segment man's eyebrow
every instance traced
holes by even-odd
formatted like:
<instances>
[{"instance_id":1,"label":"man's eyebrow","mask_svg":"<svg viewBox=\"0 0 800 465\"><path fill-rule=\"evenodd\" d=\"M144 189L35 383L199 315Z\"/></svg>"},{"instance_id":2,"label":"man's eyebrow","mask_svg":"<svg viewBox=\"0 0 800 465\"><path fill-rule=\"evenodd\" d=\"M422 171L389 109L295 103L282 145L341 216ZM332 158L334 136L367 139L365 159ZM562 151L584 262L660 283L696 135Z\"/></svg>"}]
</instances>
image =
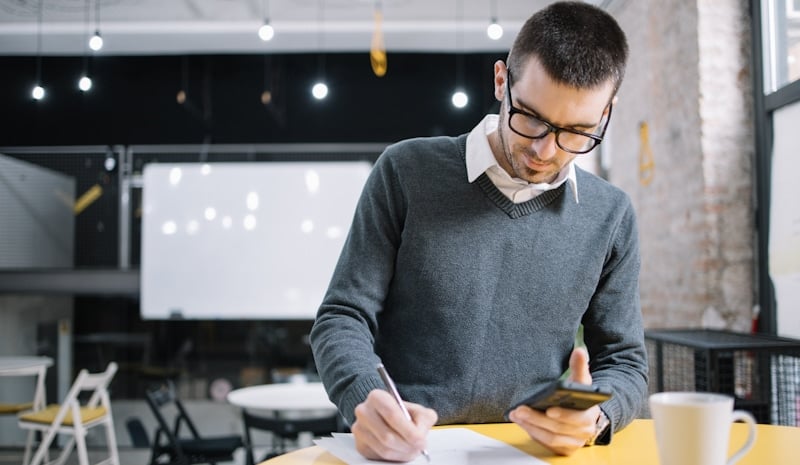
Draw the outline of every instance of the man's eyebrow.
<instances>
[{"instance_id":1,"label":"man's eyebrow","mask_svg":"<svg viewBox=\"0 0 800 465\"><path fill-rule=\"evenodd\" d=\"M543 117L540 113L524 102L523 102L517 98L517 104L521 110L530 115L554 125L551 121ZM600 121L595 123L578 123L570 124L562 126L557 126L559 127L567 129L584 130L591 129L599 125Z\"/></svg>"}]
</instances>

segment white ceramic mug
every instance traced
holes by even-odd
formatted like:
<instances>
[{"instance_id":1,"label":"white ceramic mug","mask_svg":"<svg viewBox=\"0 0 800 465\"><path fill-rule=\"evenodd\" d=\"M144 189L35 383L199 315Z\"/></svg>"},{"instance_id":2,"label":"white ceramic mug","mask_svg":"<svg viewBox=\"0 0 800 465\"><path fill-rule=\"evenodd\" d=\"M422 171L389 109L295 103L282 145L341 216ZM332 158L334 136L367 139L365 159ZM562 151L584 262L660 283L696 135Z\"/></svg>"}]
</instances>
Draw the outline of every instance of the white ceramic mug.
<instances>
[{"instance_id":1,"label":"white ceramic mug","mask_svg":"<svg viewBox=\"0 0 800 465\"><path fill-rule=\"evenodd\" d=\"M734 401L732 397L720 394L701 392L662 392L650 396L649 403L651 414L654 422L660 465L732 465L751 449L755 441L756 431L755 420L750 413L740 410L733 410ZM730 458L726 460L729 443L731 424L736 421L743 421L749 425L749 432L747 440Z\"/></svg>"}]
</instances>

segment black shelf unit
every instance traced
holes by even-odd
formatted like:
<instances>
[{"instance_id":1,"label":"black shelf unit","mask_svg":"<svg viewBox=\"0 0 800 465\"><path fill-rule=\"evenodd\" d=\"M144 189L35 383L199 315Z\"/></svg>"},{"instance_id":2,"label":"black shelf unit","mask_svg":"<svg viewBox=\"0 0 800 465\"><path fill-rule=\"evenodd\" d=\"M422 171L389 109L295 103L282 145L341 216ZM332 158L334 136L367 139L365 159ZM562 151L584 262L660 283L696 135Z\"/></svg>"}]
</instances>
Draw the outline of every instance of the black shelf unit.
<instances>
[{"instance_id":1,"label":"black shelf unit","mask_svg":"<svg viewBox=\"0 0 800 465\"><path fill-rule=\"evenodd\" d=\"M694 329L647 330L645 337L650 365L650 392L677 391L698 391L724 393L734 397L735 408L750 411L759 423L767 423L794 426L800 425L800 340L779 337L762 334L750 334L719 330Z\"/></svg>"}]
</instances>

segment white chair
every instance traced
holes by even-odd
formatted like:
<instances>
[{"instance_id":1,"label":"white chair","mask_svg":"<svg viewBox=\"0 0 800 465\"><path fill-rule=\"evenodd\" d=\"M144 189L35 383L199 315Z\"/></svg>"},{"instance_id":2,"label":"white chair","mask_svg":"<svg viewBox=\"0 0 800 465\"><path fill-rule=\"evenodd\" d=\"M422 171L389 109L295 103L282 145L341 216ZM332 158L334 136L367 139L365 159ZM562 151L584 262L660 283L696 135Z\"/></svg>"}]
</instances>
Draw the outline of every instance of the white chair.
<instances>
[{"instance_id":1,"label":"white chair","mask_svg":"<svg viewBox=\"0 0 800 465\"><path fill-rule=\"evenodd\" d=\"M42 405L38 405L33 402L17 403L12 403L0 402L0 416L5 415L18 415L21 413L42 408L45 407ZM22 465L28 465L30 457L31 446L33 442L34 431L30 430L27 436L25 452Z\"/></svg>"},{"instance_id":2,"label":"white chair","mask_svg":"<svg viewBox=\"0 0 800 465\"><path fill-rule=\"evenodd\" d=\"M45 385L44 383L47 369L52 363L52 359L45 357L34 357L25 356L21 357L0 357L0 376L36 376L33 401L21 403L8 403L0 402L0 415L13 415L18 416L23 413L41 410L46 407ZM22 465L29 465L29 461L34 437L34 430L29 430L27 437L25 451Z\"/></svg>"},{"instance_id":3,"label":"white chair","mask_svg":"<svg viewBox=\"0 0 800 465\"><path fill-rule=\"evenodd\" d=\"M18 418L19 428L42 432L42 439L29 465L39 465L43 464L48 451L57 434L68 434L72 436L63 448L61 453L55 461L49 463L62 465L69 456L74 445L77 451L79 465L89 465L85 436L90 428L101 425L105 426L106 440L110 457L97 464L119 465L119 461L110 402L107 388L118 368L116 363L111 362L103 373L90 374L86 369L80 371L62 404L53 404L42 410L21 414ZM80 404L79 393L92 390L91 396L85 405Z\"/></svg>"}]
</instances>

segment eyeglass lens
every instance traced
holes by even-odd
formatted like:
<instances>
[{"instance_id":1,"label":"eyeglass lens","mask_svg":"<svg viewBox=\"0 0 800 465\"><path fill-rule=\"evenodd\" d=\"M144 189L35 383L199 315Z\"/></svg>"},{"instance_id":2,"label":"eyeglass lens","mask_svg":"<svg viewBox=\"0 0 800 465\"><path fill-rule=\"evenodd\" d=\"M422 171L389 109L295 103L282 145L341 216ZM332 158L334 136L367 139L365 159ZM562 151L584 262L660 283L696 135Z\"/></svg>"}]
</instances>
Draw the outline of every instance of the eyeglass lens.
<instances>
[{"instance_id":1,"label":"eyeglass lens","mask_svg":"<svg viewBox=\"0 0 800 465\"><path fill-rule=\"evenodd\" d=\"M524 136L535 139L546 136L550 129L548 125L534 116L521 113L513 112L510 117L509 124L514 131ZM563 149L568 151L577 152L589 151L596 144L596 140L588 136L563 130L555 129L556 134L557 144Z\"/></svg>"}]
</instances>

